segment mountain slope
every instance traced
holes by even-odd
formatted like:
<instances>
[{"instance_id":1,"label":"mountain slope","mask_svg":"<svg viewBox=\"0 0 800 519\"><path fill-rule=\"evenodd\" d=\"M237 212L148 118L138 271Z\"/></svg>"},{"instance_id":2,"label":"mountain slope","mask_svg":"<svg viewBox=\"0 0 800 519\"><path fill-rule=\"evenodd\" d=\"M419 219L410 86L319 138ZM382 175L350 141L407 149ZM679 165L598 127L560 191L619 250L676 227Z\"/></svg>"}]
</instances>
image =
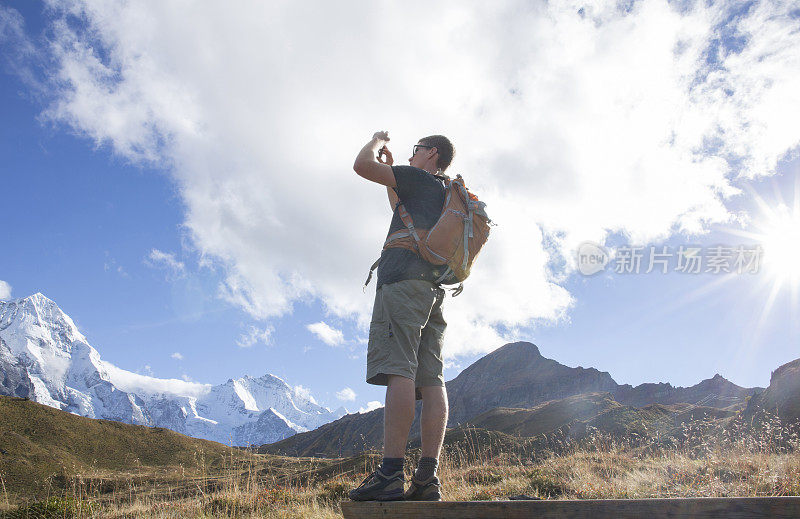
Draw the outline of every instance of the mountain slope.
<instances>
[{"instance_id":1,"label":"mountain slope","mask_svg":"<svg viewBox=\"0 0 800 519\"><path fill-rule=\"evenodd\" d=\"M381 448L383 442L384 420L384 409L380 408L366 413L350 414L311 431L300 433L275 443L260 446L256 452L293 456L344 457L353 456L367 450Z\"/></svg>"},{"instance_id":2,"label":"mountain slope","mask_svg":"<svg viewBox=\"0 0 800 519\"><path fill-rule=\"evenodd\" d=\"M475 362L447 384L450 407L449 426L454 426L495 407L532 408L543 402L565 398L572 395L595 392L610 392L614 400L622 404L639 407L655 404L667 405L685 403L722 408L734 406L743 407L747 398L761 388L742 388L728 381L718 374L693 386L686 388L663 384L646 383L635 387L617 384L609 374L593 368L572 368L542 356L535 345L527 342L518 342L507 344Z\"/></svg>"},{"instance_id":3,"label":"mountain slope","mask_svg":"<svg viewBox=\"0 0 800 519\"><path fill-rule=\"evenodd\" d=\"M571 368L542 356L535 345L523 341L505 345L475 362L447 383L450 405L449 425L454 425L464 422L480 413L496 407L529 408L546 401L583 393L612 391L618 386L608 373L591 368Z\"/></svg>"},{"instance_id":4,"label":"mountain slope","mask_svg":"<svg viewBox=\"0 0 800 519\"><path fill-rule=\"evenodd\" d=\"M546 402L532 409L495 408L469 420L469 425L488 430L499 431L511 435L528 437L551 432L575 420L588 420L608 410L620 407L620 404L612 400L609 393L588 393Z\"/></svg>"},{"instance_id":5,"label":"mountain slope","mask_svg":"<svg viewBox=\"0 0 800 519\"><path fill-rule=\"evenodd\" d=\"M633 387L627 384L619 386L614 392L614 399L621 403L638 407L655 403L667 405L679 403L689 403L700 404L712 407L723 408L744 403L747 398L753 394L757 388L743 388L727 380L719 374L715 374L713 378L704 380L694 386L686 387L675 387L668 383L646 383Z\"/></svg>"},{"instance_id":6,"label":"mountain slope","mask_svg":"<svg viewBox=\"0 0 800 519\"><path fill-rule=\"evenodd\" d=\"M777 415L784 424L790 424L800 421L800 357L779 367L771 374L770 383L766 389L750 398L744 416L748 418L761 415L765 412Z\"/></svg>"},{"instance_id":7,"label":"mountain slope","mask_svg":"<svg viewBox=\"0 0 800 519\"><path fill-rule=\"evenodd\" d=\"M669 384L618 385L609 374L592 368L572 368L542 356L535 345L524 341L505 345L475 362L446 384L450 409L449 428L465 424L514 435L533 435L563 427L574 421L584 423L597 417L599 428L608 432L641 430L639 424L650 423L658 417L657 408L638 410L649 406L660 405L671 418L688 408L710 410L704 414L720 414L712 411L715 406L724 408L743 407L747 397L759 388L740 388L718 375L688 388L674 387ZM299 456L344 456L383 446L383 409L361 415L349 415L315 430L299 434L274 444L263 446L261 451ZM410 436L413 442L419 430L420 407L418 404ZM665 426L672 427L674 422L670 421ZM730 416L727 411L719 416Z\"/></svg>"},{"instance_id":8,"label":"mountain slope","mask_svg":"<svg viewBox=\"0 0 800 519\"><path fill-rule=\"evenodd\" d=\"M238 451L218 443L188 437L166 429L123 424L115 421L97 420L78 416L21 398L0 396L0 471L9 492L24 495L39 495L46 492L48 485L61 486L64 482L64 475L68 476L86 471L94 473L105 470L130 470L134 467L170 467L177 471L197 467L201 457L210 465L222 464L224 458L238 457Z\"/></svg>"}]
</instances>

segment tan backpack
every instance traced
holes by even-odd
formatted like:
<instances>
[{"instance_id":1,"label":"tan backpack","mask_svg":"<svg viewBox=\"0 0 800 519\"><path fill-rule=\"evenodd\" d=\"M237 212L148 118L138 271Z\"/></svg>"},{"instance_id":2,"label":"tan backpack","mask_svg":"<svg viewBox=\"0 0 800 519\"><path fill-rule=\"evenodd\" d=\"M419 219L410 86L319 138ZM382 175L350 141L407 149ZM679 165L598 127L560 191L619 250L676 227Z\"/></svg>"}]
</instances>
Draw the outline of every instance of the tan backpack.
<instances>
[{"instance_id":1,"label":"tan backpack","mask_svg":"<svg viewBox=\"0 0 800 519\"><path fill-rule=\"evenodd\" d=\"M463 281L469 276L472 265L479 252L488 239L491 222L485 211L486 204L466 189L463 178L459 174L454 180L447 177L435 175L445 182L445 199L442 211L437 221L431 229L422 229L415 227L411 216L399 200L397 207L400 217L406 227L390 234L384 244L383 249L394 247L412 250L425 260L435 265L447 265L447 269L434 283L438 284L449 278L452 273L461 284L453 292L452 296L457 296L463 289ZM370 282L373 270L378 267L379 259L372 266L365 286Z\"/></svg>"}]
</instances>

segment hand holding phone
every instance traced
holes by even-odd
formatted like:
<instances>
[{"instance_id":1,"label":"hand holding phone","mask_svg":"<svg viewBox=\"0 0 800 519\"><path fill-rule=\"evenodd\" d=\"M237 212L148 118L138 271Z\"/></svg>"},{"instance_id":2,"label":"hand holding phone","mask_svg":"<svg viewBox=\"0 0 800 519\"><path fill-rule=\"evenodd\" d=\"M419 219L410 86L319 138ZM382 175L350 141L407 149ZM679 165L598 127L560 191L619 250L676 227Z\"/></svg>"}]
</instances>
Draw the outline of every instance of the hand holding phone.
<instances>
[{"instance_id":1,"label":"hand holding phone","mask_svg":"<svg viewBox=\"0 0 800 519\"><path fill-rule=\"evenodd\" d=\"M393 163L393 158L391 153L388 149L388 147L384 145L378 152L377 160L382 164L387 164L391 166Z\"/></svg>"}]
</instances>

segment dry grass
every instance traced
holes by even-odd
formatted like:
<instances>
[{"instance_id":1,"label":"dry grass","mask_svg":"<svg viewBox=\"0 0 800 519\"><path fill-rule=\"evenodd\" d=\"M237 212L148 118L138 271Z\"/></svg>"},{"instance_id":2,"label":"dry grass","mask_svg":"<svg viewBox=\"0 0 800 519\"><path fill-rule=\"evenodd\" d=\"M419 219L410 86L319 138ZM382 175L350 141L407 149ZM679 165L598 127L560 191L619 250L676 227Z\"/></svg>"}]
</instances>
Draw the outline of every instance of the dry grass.
<instances>
[{"instance_id":1,"label":"dry grass","mask_svg":"<svg viewBox=\"0 0 800 519\"><path fill-rule=\"evenodd\" d=\"M478 442L481 432L467 433L462 441L451 443L442 454L439 472L446 500L490 500L525 494L546 499L561 499L800 495L800 441L795 429L783 427L772 418L756 428L732 421L723 427L713 422L688 424L681 433L665 439L634 437L621 439L594 432L579 441L556 436L546 440L551 450L541 450L542 439L530 439L531 450L503 451L502 446ZM148 485L132 478L128 487L98 485L101 474L84 475L74 480L66 496L49 504L57 517L152 518L216 517L231 518L340 518L339 501L375 467L380 457L374 453L333 463L309 459L285 460L286 466L271 468L259 454L243 460L232 457L222 471L211 474L202 466L169 484ZM24 517L23 510L0 513L4 517ZM412 468L419 452L410 454L407 466Z\"/></svg>"}]
</instances>

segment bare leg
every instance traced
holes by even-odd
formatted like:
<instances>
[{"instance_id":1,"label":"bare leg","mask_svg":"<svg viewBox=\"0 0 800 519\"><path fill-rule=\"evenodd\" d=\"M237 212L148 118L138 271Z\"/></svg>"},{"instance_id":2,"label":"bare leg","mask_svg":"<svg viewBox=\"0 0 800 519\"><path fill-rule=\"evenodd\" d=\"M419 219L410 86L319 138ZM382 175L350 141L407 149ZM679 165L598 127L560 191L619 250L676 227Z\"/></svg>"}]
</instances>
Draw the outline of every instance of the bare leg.
<instances>
[{"instance_id":1,"label":"bare leg","mask_svg":"<svg viewBox=\"0 0 800 519\"><path fill-rule=\"evenodd\" d=\"M439 458L444 436L448 415L448 405L446 391L445 387L435 386L426 386L419 388L422 394L423 400L423 405L420 422L422 449L421 456L426 457Z\"/></svg>"},{"instance_id":2,"label":"bare leg","mask_svg":"<svg viewBox=\"0 0 800 519\"><path fill-rule=\"evenodd\" d=\"M384 436L384 457L393 458L404 458L406 446L411 425L414 419L415 393L414 380L398 375L389 375L385 403Z\"/></svg>"}]
</instances>

